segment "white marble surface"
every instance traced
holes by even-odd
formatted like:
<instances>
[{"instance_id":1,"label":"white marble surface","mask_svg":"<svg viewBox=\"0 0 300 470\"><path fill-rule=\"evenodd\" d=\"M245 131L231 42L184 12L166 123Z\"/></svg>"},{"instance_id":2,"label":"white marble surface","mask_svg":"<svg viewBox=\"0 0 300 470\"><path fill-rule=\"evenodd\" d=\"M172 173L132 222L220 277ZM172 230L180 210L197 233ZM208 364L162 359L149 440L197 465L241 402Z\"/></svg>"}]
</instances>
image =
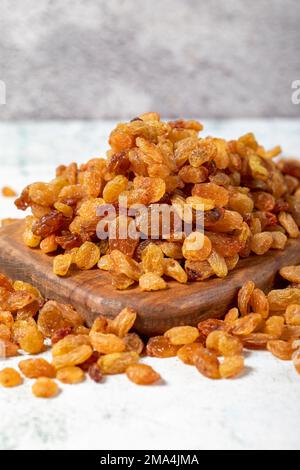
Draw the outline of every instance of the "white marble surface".
<instances>
[{"instance_id":1,"label":"white marble surface","mask_svg":"<svg viewBox=\"0 0 300 470\"><path fill-rule=\"evenodd\" d=\"M289 363L282 362L263 352L248 352L246 358L247 370L242 377L229 381L212 382L202 377L194 368L185 366L176 359L163 360L153 359L145 360L158 370L165 380L163 385L148 388L138 387L132 384L123 376L110 377L102 384L97 385L88 380L84 384L72 386L62 386L63 391L56 399L46 401L33 398L30 390L31 382L27 379L24 386L10 390L0 388L0 449L229 449L300 449L300 405L299 396L300 378ZM102 154L104 146L98 148L99 136L105 139L110 123L74 123L17 124L0 124L1 147L0 152L0 185L9 184L16 188L36 179L51 178L56 163L74 159L84 161L92 154ZM248 130L255 130L262 143L269 147L281 142L287 154L300 155L300 121L211 121L207 122L207 132L232 137ZM0 217L19 215L13 210L12 200L0 198ZM1 360L0 369L9 363ZM18 360L14 359L8 362L16 365Z\"/></svg>"}]
</instances>

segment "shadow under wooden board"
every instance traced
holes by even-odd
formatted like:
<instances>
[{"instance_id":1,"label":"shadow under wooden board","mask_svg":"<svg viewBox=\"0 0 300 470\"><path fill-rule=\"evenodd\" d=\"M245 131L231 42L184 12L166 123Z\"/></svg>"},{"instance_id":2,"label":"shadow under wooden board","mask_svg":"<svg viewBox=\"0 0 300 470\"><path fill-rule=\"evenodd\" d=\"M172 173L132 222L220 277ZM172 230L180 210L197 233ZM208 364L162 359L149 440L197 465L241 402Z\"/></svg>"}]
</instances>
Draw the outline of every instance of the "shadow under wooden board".
<instances>
[{"instance_id":1,"label":"shadow under wooden board","mask_svg":"<svg viewBox=\"0 0 300 470\"><path fill-rule=\"evenodd\" d=\"M0 229L0 271L14 279L19 279L32 283L39 288L43 295L47 298L71 304L83 315L90 326L97 315L102 314L109 317L114 317L123 307L132 306L138 313L138 318L136 324L136 330L142 334L148 335L159 334L174 326L187 324L196 325L199 321L211 317L221 317L232 305L235 299L239 288L248 280L253 280L257 286L266 291L272 287L277 272L282 266L300 263L300 240L290 240L285 251L277 251L273 250L263 256L254 256L240 261L238 267L224 279L215 279L183 285L173 281L168 281L169 286L167 290L155 292L142 292L138 286L125 291L117 291L111 285L110 275L106 272L95 269L88 271L73 271L69 277L60 278L53 274L52 269L53 257L42 254L40 250L25 247L22 241L23 222L20 221Z\"/></svg>"}]
</instances>

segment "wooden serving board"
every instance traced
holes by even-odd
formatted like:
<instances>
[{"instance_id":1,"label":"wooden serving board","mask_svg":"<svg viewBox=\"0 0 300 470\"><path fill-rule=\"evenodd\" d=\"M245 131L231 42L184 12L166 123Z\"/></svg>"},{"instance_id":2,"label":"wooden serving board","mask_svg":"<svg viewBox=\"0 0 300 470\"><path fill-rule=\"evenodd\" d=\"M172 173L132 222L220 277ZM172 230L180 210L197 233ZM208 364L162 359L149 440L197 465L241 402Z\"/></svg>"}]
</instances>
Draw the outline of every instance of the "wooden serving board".
<instances>
[{"instance_id":1,"label":"wooden serving board","mask_svg":"<svg viewBox=\"0 0 300 470\"><path fill-rule=\"evenodd\" d=\"M138 313L138 318L136 324L136 331L146 335L160 334L171 327L185 324L196 325L199 321L212 317L221 317L232 305L235 299L239 288L248 280L253 280L257 286L266 291L272 287L277 272L282 266L300 263L300 240L290 240L285 251L277 251L273 250L263 256L254 256L240 261L238 267L228 275L226 279L213 279L202 282L196 282L183 285L173 281L168 281L169 287L166 291L152 292L142 292L137 286L125 291L117 291L111 286L110 275L98 269L87 271L80 271L74 270L68 277L60 278L53 274L52 269L53 257L44 254L38 249L32 249L25 247L22 241L23 222L19 221L0 229L0 271L14 279L18 279L32 283L39 288L45 298L53 299L60 302L72 304L84 317L90 326L97 315L101 314L113 318L124 306L132 306Z\"/></svg>"}]
</instances>

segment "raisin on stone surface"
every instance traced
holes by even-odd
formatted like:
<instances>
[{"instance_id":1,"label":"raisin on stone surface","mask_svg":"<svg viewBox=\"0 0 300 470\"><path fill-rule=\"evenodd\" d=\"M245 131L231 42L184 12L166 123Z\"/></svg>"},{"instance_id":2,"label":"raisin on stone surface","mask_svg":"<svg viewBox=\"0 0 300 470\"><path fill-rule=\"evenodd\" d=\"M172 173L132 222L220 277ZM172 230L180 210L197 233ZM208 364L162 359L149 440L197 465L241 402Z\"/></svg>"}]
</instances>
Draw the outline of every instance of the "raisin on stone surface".
<instances>
[{"instance_id":1,"label":"raisin on stone surface","mask_svg":"<svg viewBox=\"0 0 300 470\"><path fill-rule=\"evenodd\" d=\"M95 364L91 364L88 369L88 374L91 379L95 382L97 383L101 383L103 380L103 375L99 366L97 363L93 363Z\"/></svg>"},{"instance_id":2,"label":"raisin on stone surface","mask_svg":"<svg viewBox=\"0 0 300 470\"><path fill-rule=\"evenodd\" d=\"M151 366L144 364L136 364L134 365L130 365L126 370L126 374L129 380L133 382L138 385L150 385L159 381L161 377L160 376Z\"/></svg>"},{"instance_id":3,"label":"raisin on stone surface","mask_svg":"<svg viewBox=\"0 0 300 470\"><path fill-rule=\"evenodd\" d=\"M39 377L36 381L32 386L32 394L39 398L51 398L56 396L59 392L59 388L58 386L52 379L44 377Z\"/></svg>"}]
</instances>

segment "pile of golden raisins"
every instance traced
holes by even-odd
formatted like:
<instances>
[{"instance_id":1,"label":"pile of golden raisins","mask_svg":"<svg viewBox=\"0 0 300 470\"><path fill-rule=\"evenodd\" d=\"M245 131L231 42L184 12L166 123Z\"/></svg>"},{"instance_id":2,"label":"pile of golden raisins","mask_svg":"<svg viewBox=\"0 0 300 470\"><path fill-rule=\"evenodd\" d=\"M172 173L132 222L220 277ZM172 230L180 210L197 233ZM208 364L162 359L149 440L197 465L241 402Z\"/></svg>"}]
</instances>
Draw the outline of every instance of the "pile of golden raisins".
<instances>
[{"instance_id":1,"label":"pile of golden raisins","mask_svg":"<svg viewBox=\"0 0 300 470\"><path fill-rule=\"evenodd\" d=\"M57 254L53 263L54 274L66 277L72 268L83 270L97 268L110 272L113 286L118 289L126 289L138 282L144 292L165 289L169 278L181 283L204 280L214 276L223 278L235 268L240 258L247 258L250 254L263 255L271 249L284 250L288 238L299 237L300 213L300 162L287 160L276 163L272 159L281 153L279 146L267 152L250 133L232 141L211 137L198 137L203 125L194 120L162 122L158 113L152 112L140 116L127 123L120 123L110 134L107 158L94 158L79 167L75 163L57 168L56 177L48 183L36 182L26 187L16 202L18 209L25 210L30 206L32 215L28 216L23 237L26 245L32 248L40 248L43 253ZM178 218L186 223L184 207L191 207L190 232L180 231L172 218L169 228L161 224L149 235L148 230L153 216L152 207L159 203L171 207ZM103 218L96 209L111 203L116 211L114 219L107 222L108 238L99 240L96 229ZM119 226L135 227L136 236L126 238L109 236ZM139 204L146 207L146 215L133 210L130 216L121 211L120 198L126 198L130 209L136 209ZM198 205L204 209L203 222L204 230L200 231L195 219Z\"/></svg>"},{"instance_id":2,"label":"pile of golden raisins","mask_svg":"<svg viewBox=\"0 0 300 470\"><path fill-rule=\"evenodd\" d=\"M32 393L37 397L49 398L57 395L60 391L57 381L66 384L77 384L83 382L87 376L96 383L101 383L108 376L116 374L126 374L129 380L138 385L160 384L161 377L151 366L140 362L146 356L161 358L176 357L185 364L195 367L202 375L211 379L226 379L238 376L245 372L244 349L268 350L279 359L293 362L296 371L300 374L300 266L289 266L281 269L280 274L288 286L282 289L274 290L266 294L249 281L239 290L236 305L226 315L224 319L209 319L201 322L196 326L179 326L171 328L162 335L144 339L133 330L138 313L130 307L124 308L114 319L98 316L90 328L85 325L83 319L72 306L44 299L38 290L30 284L20 281L12 281L0 273L0 359L5 360L22 354L18 371L10 366L0 370L0 384L4 387L14 387L23 384L23 377L35 380L32 386ZM51 362L37 355L51 349L52 358ZM34 357L26 358L26 354Z\"/></svg>"}]
</instances>

